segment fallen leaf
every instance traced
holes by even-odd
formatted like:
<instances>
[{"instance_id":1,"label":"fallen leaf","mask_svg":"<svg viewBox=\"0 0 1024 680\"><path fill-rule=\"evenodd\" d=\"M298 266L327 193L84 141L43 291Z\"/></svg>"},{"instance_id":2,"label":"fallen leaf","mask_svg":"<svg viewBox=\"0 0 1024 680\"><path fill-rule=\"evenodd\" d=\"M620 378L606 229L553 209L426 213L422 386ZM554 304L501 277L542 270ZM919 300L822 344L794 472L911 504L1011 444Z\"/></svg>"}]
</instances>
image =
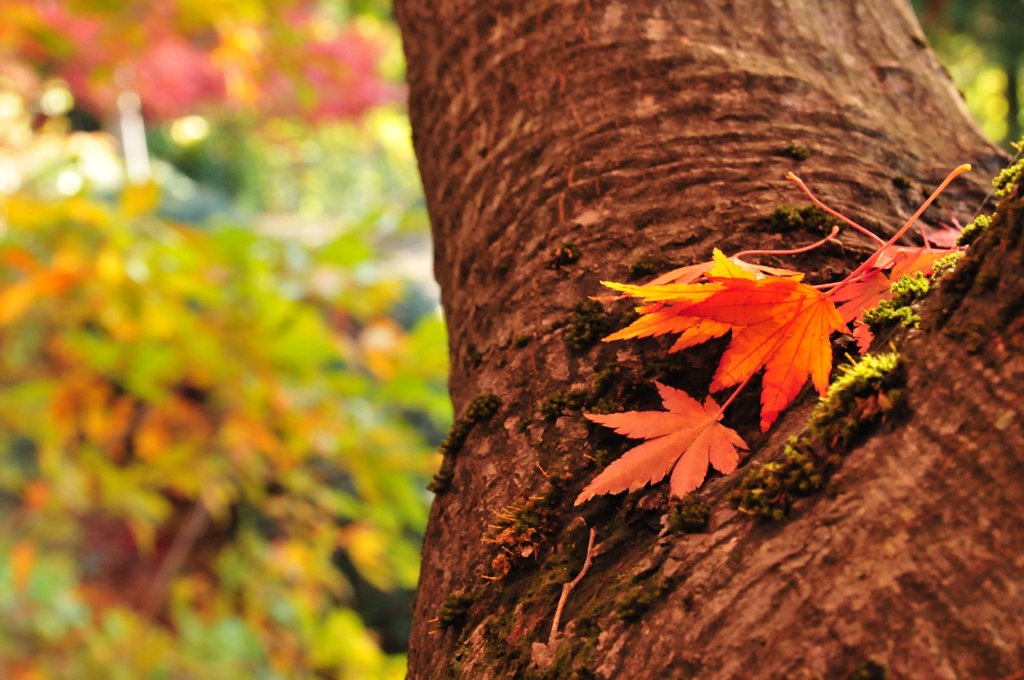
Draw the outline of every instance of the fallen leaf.
<instances>
[{"instance_id":1,"label":"fallen leaf","mask_svg":"<svg viewBox=\"0 0 1024 680\"><path fill-rule=\"evenodd\" d=\"M940 221L938 228L924 225L924 234L931 243L941 248L953 248L961 235L961 231L950 226Z\"/></svg>"},{"instance_id":2,"label":"fallen leaf","mask_svg":"<svg viewBox=\"0 0 1024 680\"><path fill-rule=\"evenodd\" d=\"M891 281L881 270L874 270L861 279L845 286L827 295L835 302L844 302L837 309L843 319L844 323L849 323L860 317L863 312L876 306L880 301L891 298Z\"/></svg>"},{"instance_id":3,"label":"fallen leaf","mask_svg":"<svg viewBox=\"0 0 1024 680\"><path fill-rule=\"evenodd\" d=\"M862 321L858 319L854 325L853 336L856 340L859 352L863 355L869 348L874 339L874 335L870 328Z\"/></svg>"},{"instance_id":4,"label":"fallen leaf","mask_svg":"<svg viewBox=\"0 0 1024 680\"><path fill-rule=\"evenodd\" d=\"M817 289L792 279L773 277L758 280L731 277L712 279L710 283L647 287L610 284L614 288L650 302L665 303L640 309L655 310L625 329L604 339L611 340L662 334L670 332L686 333L674 347L674 351L724 335L730 327L733 332L732 340L722 359L711 387L712 392L744 382L763 367L761 427L766 431L781 412L796 396L809 376L820 394L825 395L832 364L830 336L832 332L848 330L832 301Z\"/></svg>"},{"instance_id":5,"label":"fallen leaf","mask_svg":"<svg viewBox=\"0 0 1024 680\"><path fill-rule=\"evenodd\" d=\"M938 249L926 247L912 247L891 245L880 249L871 256L865 263L868 268L881 270L892 269L891 280L895 281L905 274L921 273L930 274L934 263L938 260L953 252L957 252L958 248L946 249Z\"/></svg>"},{"instance_id":6,"label":"fallen leaf","mask_svg":"<svg viewBox=\"0 0 1024 680\"><path fill-rule=\"evenodd\" d=\"M926 248L901 248L893 259L890 277L891 281L895 282L905 275L912 275L918 273L929 275L933 273L933 266L936 261L958 250L957 248L945 250Z\"/></svg>"},{"instance_id":7,"label":"fallen leaf","mask_svg":"<svg viewBox=\"0 0 1024 680\"><path fill-rule=\"evenodd\" d=\"M826 394L832 363L831 332L848 330L833 304L824 294L810 286L789 279L768 278L762 280L724 279L716 281L726 289L689 308L688 314L735 326L732 341L723 356L711 386L713 392L746 381L763 366L761 428L767 430L786 406L795 398L809 376L820 395Z\"/></svg>"},{"instance_id":8,"label":"fallen leaf","mask_svg":"<svg viewBox=\"0 0 1024 680\"><path fill-rule=\"evenodd\" d=\"M925 247L888 246L879 250L868 261L872 266L854 282L838 287L826 294L832 301L844 303L837 309L846 324L860 317L863 312L874 307L883 300L891 299L890 285L905 275L920 273L930 276L936 261L953 252L958 252L957 248L944 250ZM885 269L891 269L889 276L884 273Z\"/></svg>"},{"instance_id":9,"label":"fallen leaf","mask_svg":"<svg viewBox=\"0 0 1024 680\"><path fill-rule=\"evenodd\" d=\"M762 278L767 275L784 277L799 281L805 277L803 273L748 263L736 257L726 257L721 250L714 248L712 261L690 265L670 271L656 278L643 286L633 286L629 288L649 288L668 285L686 285L698 281L702 276L715 277ZM600 301L616 301L631 296L627 293L626 295L591 298ZM623 291L619 284L612 285L604 281L604 285Z\"/></svg>"},{"instance_id":10,"label":"fallen leaf","mask_svg":"<svg viewBox=\"0 0 1024 680\"><path fill-rule=\"evenodd\" d=\"M672 472L670 486L673 495L681 496L698 488L705 479L709 462L717 471L727 474L735 470L740 459L736 448L747 449L746 444L735 431L720 424L722 413L716 402L709 396L702 405L683 391L655 382L667 411L631 412L605 415L585 414L589 420L612 428L618 433L631 438L649 440L626 452L603 471L586 487L574 503L578 505L598 495L637 490L649 483L656 483Z\"/></svg>"}]
</instances>

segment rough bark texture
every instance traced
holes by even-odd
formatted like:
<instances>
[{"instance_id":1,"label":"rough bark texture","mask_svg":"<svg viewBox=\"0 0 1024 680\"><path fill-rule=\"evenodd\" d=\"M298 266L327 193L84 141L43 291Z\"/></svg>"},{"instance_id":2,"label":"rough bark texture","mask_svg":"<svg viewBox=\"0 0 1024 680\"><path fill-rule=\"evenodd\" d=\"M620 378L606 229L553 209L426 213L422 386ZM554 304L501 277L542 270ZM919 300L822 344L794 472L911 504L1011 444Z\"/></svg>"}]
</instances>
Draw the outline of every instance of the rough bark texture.
<instances>
[{"instance_id":1,"label":"rough bark texture","mask_svg":"<svg viewBox=\"0 0 1024 680\"><path fill-rule=\"evenodd\" d=\"M710 481L700 493L713 509L707 531L685 535L665 529L666 486L571 507L580 489L625 443L580 419L587 407L658 407L649 381L657 378L702 397L723 343L665 358L668 344L658 340L605 344L594 341L620 325L628 304L608 305L606 313L579 303L601 292L599 280L642 281L671 267L706 260L715 245L726 251L810 243L821 232L767 219L779 203L806 204L784 175L795 170L830 204L878 231L891 233L951 168L965 161L976 166L925 220L970 219L1004 158L977 131L904 0L395 0L408 58L411 117L436 244L436 268L450 335L453 401L462 419L450 439L426 538L410 660L410 678L822 678L878 677L883 665L897 678L1002 678L1024 667L1024 543L1021 409L1024 335L1016 321L1023 277L1016 249L1022 217L1008 208L1001 223L943 296L924 331L906 342L909 415L847 455L827 494L801 500L784 523L760 524L730 509L721 497L750 464L776 457L784 440L804 427L811 399L798 402L767 436L757 433L757 388L738 400L727 421L752 444L752 454L736 475ZM761 261L810 271L815 283L847 274L869 250L866 239L844 232L842 243L802 257ZM561 586L582 566L586 534L580 516L599 533L594 565L565 606L563 639L550 660L544 649ZM502 406L488 419L492 404L476 396L500 396Z\"/></svg>"}]
</instances>

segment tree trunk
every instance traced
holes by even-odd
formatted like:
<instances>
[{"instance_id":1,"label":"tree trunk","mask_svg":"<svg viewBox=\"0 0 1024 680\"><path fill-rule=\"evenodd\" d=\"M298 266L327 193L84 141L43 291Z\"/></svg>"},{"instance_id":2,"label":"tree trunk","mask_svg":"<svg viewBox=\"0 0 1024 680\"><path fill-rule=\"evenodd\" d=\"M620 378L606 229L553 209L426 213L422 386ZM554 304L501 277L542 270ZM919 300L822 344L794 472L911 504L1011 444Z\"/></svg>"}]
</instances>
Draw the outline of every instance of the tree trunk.
<instances>
[{"instance_id":1,"label":"tree trunk","mask_svg":"<svg viewBox=\"0 0 1024 680\"><path fill-rule=\"evenodd\" d=\"M571 505L605 460L626 448L622 439L581 420L589 407L660 408L650 383L655 378L702 398L725 341L670 356L662 338L606 344L595 341L621 325L629 303L588 304L604 280L642 282L670 268L708 259L714 246L726 252L807 244L823 237L813 222L768 219L778 205L807 203L784 175L795 171L830 205L879 232L892 234L951 168L969 161L976 169L956 182L925 221L970 220L1005 156L981 137L903 0L394 0L407 54L414 136L435 237L435 267L450 335L452 396L459 419L448 442L426 537L410 655L410 678L852 678L956 678L1003 678L1024 668L1023 432L1020 423L1023 333L1017 320L1023 280L1017 241L1022 217L1010 209L930 306L922 331L904 343L909 415L854 448L824 493L797 502L785 522L759 523L733 510L722 498L751 465L773 459L805 423L815 397L807 392L765 436L757 428L758 390L749 387L726 419L752 446L739 472L707 482L699 493L712 509L705 532L684 534L667 528L668 485ZM764 257L762 263L801 269L813 284L844 276L872 250L870 242L847 229L836 244L796 257ZM545 648L561 587L581 570L588 534L579 517L598 532L593 566L567 600L558 649ZM981 268L989 289L978 292L969 276Z\"/></svg>"}]
</instances>

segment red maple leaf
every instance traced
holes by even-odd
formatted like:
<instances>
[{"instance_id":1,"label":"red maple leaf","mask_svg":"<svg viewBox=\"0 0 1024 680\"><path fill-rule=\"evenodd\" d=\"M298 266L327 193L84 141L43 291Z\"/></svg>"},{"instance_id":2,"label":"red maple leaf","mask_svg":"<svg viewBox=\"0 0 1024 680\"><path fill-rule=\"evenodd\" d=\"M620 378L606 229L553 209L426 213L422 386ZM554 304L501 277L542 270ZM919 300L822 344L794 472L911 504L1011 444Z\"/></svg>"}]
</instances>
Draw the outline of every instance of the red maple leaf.
<instances>
[{"instance_id":1,"label":"red maple leaf","mask_svg":"<svg viewBox=\"0 0 1024 680\"><path fill-rule=\"evenodd\" d=\"M709 464L724 475L736 470L739 460L737 448L746 450L747 446L735 431L720 424L722 410L710 396L702 405L683 391L655 382L667 411L630 412L610 415L585 414L589 420L613 428L618 433L631 438L647 440L612 463L586 486L574 503L578 505L598 495L638 490L649 483L656 483L672 472L670 483L672 495L681 496L698 488L704 482Z\"/></svg>"},{"instance_id":2,"label":"red maple leaf","mask_svg":"<svg viewBox=\"0 0 1024 680\"><path fill-rule=\"evenodd\" d=\"M714 391L746 382L763 367L761 427L766 431L781 412L796 396L809 376L822 396L826 391L832 363L830 336L833 331L847 331L845 323L830 300L815 288L791 279L772 277L761 279L728 277L711 279L711 283L646 287L613 285L618 289L651 302L666 303L624 330L610 336L606 340L657 335L670 332L683 333L680 340L690 347L732 330L732 340L722 359L710 390Z\"/></svg>"}]
</instances>

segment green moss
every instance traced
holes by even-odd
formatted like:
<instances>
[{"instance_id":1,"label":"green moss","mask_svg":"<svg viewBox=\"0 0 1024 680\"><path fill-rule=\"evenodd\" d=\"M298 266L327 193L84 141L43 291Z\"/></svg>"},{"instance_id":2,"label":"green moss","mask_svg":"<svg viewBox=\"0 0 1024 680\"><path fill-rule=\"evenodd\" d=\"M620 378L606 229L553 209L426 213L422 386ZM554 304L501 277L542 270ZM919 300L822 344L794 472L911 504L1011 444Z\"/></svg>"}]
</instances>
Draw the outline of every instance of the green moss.
<instances>
[{"instance_id":1,"label":"green moss","mask_svg":"<svg viewBox=\"0 0 1024 680\"><path fill-rule=\"evenodd\" d=\"M877 307L864 312L863 319L873 332L877 332L882 329L900 326L918 328L921 318L911 307L894 307L887 301L881 301Z\"/></svg>"},{"instance_id":2,"label":"green moss","mask_svg":"<svg viewBox=\"0 0 1024 680\"><path fill-rule=\"evenodd\" d=\"M484 393L474 398L467 407L464 416L455 420L452 425L448 434L439 446L438 452L444 457L440 470L434 476L432 481L428 484L427 489L437 494L447 491L454 476L455 458L461 449L476 423L486 420L493 416L501 406L501 399L496 394Z\"/></svg>"},{"instance_id":3,"label":"green moss","mask_svg":"<svg viewBox=\"0 0 1024 680\"><path fill-rule=\"evenodd\" d=\"M558 246L551 251L551 258L548 263L548 268L555 268L576 263L580 258L582 253L579 247L573 241L567 241Z\"/></svg>"},{"instance_id":4,"label":"green moss","mask_svg":"<svg viewBox=\"0 0 1024 680\"><path fill-rule=\"evenodd\" d=\"M476 368L482 363L483 353L479 351L474 344L469 344L466 349L464 360L465 365L469 371Z\"/></svg>"},{"instance_id":5,"label":"green moss","mask_svg":"<svg viewBox=\"0 0 1024 680\"><path fill-rule=\"evenodd\" d=\"M956 246L966 247L974 243L985 231L990 226L994 216L980 215L964 227L956 242Z\"/></svg>"},{"instance_id":6,"label":"green moss","mask_svg":"<svg viewBox=\"0 0 1024 680\"><path fill-rule=\"evenodd\" d=\"M791 446L787 446L781 460L767 463L752 470L744 476L738 489L732 492L729 499L738 510L747 514L778 521L784 519L795 499L809 495L820 490L823 480L814 461Z\"/></svg>"},{"instance_id":7,"label":"green moss","mask_svg":"<svg viewBox=\"0 0 1024 680\"><path fill-rule=\"evenodd\" d=\"M611 390L621 373L621 367L617 361L613 361L604 368L594 374L592 389L559 390L553 393L543 402L539 406L539 412L545 419L554 420L564 415L567 410L578 410L586 408L590 411L600 413L608 413L618 411L619 404L609 399L601 398Z\"/></svg>"},{"instance_id":8,"label":"green moss","mask_svg":"<svg viewBox=\"0 0 1024 680\"><path fill-rule=\"evenodd\" d=\"M981 290L990 290L996 286L1001 276L999 265L995 262L991 262L983 267L977 274L975 281Z\"/></svg>"},{"instance_id":9,"label":"green moss","mask_svg":"<svg viewBox=\"0 0 1024 680\"><path fill-rule=\"evenodd\" d=\"M801 207L782 204L768 217L768 222L772 231L783 233L798 230L805 230L827 233L834 227L842 222L815 205L808 205Z\"/></svg>"},{"instance_id":10,"label":"green moss","mask_svg":"<svg viewBox=\"0 0 1024 680\"><path fill-rule=\"evenodd\" d=\"M710 506L701 498L692 494L687 494L670 509L668 516L668 522L672 530L681 533L698 533L705 529L709 520L711 512Z\"/></svg>"},{"instance_id":11,"label":"green moss","mask_svg":"<svg viewBox=\"0 0 1024 680\"><path fill-rule=\"evenodd\" d=\"M628 273L628 280L632 281L637 279L657 273L663 264L660 261L645 257L630 265Z\"/></svg>"},{"instance_id":12,"label":"green moss","mask_svg":"<svg viewBox=\"0 0 1024 680\"><path fill-rule=\"evenodd\" d=\"M888 680L889 676L888 669L883 665L870 659L862 659L857 665L850 680Z\"/></svg>"},{"instance_id":13,"label":"green moss","mask_svg":"<svg viewBox=\"0 0 1024 680\"><path fill-rule=\"evenodd\" d=\"M540 405L539 411L547 420L554 420L563 415L565 410L577 410L582 408L589 401L590 393L585 390L571 390L569 391L558 391L549 396L547 400Z\"/></svg>"},{"instance_id":14,"label":"green moss","mask_svg":"<svg viewBox=\"0 0 1024 680\"><path fill-rule=\"evenodd\" d=\"M615 610L618 617L624 621L633 621L638 619L649 610L653 603L663 598L671 586L670 581L664 580L660 582L652 582L625 595L616 604Z\"/></svg>"},{"instance_id":15,"label":"green moss","mask_svg":"<svg viewBox=\"0 0 1024 680\"><path fill-rule=\"evenodd\" d=\"M568 327L563 340L570 349L579 352L585 351L611 331L609 317L605 314L602 304L598 301L586 299L576 304L574 314L569 318Z\"/></svg>"},{"instance_id":16,"label":"green moss","mask_svg":"<svg viewBox=\"0 0 1024 680\"><path fill-rule=\"evenodd\" d=\"M489 419L497 412L501 405L501 398L496 395L489 393L484 393L474 398L469 404L465 414L465 418L473 422L478 422Z\"/></svg>"},{"instance_id":17,"label":"green moss","mask_svg":"<svg viewBox=\"0 0 1024 680\"><path fill-rule=\"evenodd\" d=\"M906 306L923 298L930 290L930 280L921 273L914 273L916 274L905 275L890 285L890 291L893 295L892 302L898 306Z\"/></svg>"},{"instance_id":18,"label":"green moss","mask_svg":"<svg viewBox=\"0 0 1024 680\"><path fill-rule=\"evenodd\" d=\"M549 396L549 398L541 404L539 410L542 416L549 420L554 420L561 416L564 410L568 407L569 401L568 397L564 391L558 391Z\"/></svg>"},{"instance_id":19,"label":"green moss","mask_svg":"<svg viewBox=\"0 0 1024 680\"><path fill-rule=\"evenodd\" d=\"M904 176L898 175L900 176L894 176L891 180L893 185L897 188L901 190L906 190L910 189L913 185L913 181L908 178Z\"/></svg>"},{"instance_id":20,"label":"green moss","mask_svg":"<svg viewBox=\"0 0 1024 680\"><path fill-rule=\"evenodd\" d=\"M636 308L630 307L622 313L618 322L617 327L624 328L630 325L635 321L640 318L640 313L636 311Z\"/></svg>"},{"instance_id":21,"label":"green moss","mask_svg":"<svg viewBox=\"0 0 1024 680\"><path fill-rule=\"evenodd\" d=\"M813 438L833 438L837 424L842 424L849 415L854 414L866 399L882 397L902 379L902 359L896 352L877 355L866 355L852 365L846 364L839 367L840 375L829 387L825 397L821 399L810 417L809 428ZM880 409L889 410L893 407L890 399L881 399ZM848 437L839 443L846 445L852 444L852 437Z\"/></svg>"},{"instance_id":22,"label":"green moss","mask_svg":"<svg viewBox=\"0 0 1024 680\"><path fill-rule=\"evenodd\" d=\"M525 347L532 341L532 336L528 335L523 335L516 337L512 344L513 348L520 349Z\"/></svg>"},{"instance_id":23,"label":"green moss","mask_svg":"<svg viewBox=\"0 0 1024 680\"><path fill-rule=\"evenodd\" d=\"M952 272L964 257L964 253L960 252L953 252L941 258L934 263L932 268L933 272L931 277L933 283L940 280Z\"/></svg>"},{"instance_id":24,"label":"green moss","mask_svg":"<svg viewBox=\"0 0 1024 680\"><path fill-rule=\"evenodd\" d=\"M488 650L488 655L491 660L499 664L503 664L517 661L524 657L524 650L510 642L512 629L515 618L514 611L510 610L489 618L484 626L483 638Z\"/></svg>"},{"instance_id":25,"label":"green moss","mask_svg":"<svg viewBox=\"0 0 1024 680\"><path fill-rule=\"evenodd\" d=\"M597 466L601 468L605 467L612 462L618 457L612 451L602 448L594 451L592 458Z\"/></svg>"},{"instance_id":26,"label":"green moss","mask_svg":"<svg viewBox=\"0 0 1024 680\"><path fill-rule=\"evenodd\" d=\"M445 458L438 472L434 474L432 480L427 484L426 489L436 494L440 494L445 492L449 489L454 476L455 463L453 458Z\"/></svg>"},{"instance_id":27,"label":"green moss","mask_svg":"<svg viewBox=\"0 0 1024 680\"><path fill-rule=\"evenodd\" d=\"M728 499L741 512L765 519L780 520L786 516L793 502L823 489L829 477L839 465L842 456L868 429L897 412L902 406L903 396L899 386L902 380L900 355L893 353L875 356L866 354L858 363L839 367L841 374L815 408L803 435L791 438L780 459L757 467L746 474L738 487L729 494Z\"/></svg>"},{"instance_id":28,"label":"green moss","mask_svg":"<svg viewBox=\"0 0 1024 680\"><path fill-rule=\"evenodd\" d=\"M472 429L473 422L462 418L454 420L448 434L439 446L439 453L446 456L455 456L461 448Z\"/></svg>"},{"instance_id":29,"label":"green moss","mask_svg":"<svg viewBox=\"0 0 1024 680\"><path fill-rule=\"evenodd\" d=\"M442 629L453 628L461 628L468 622L470 610L476 599L475 593L468 593L454 594L450 595L442 604L437 615L437 619L439 624Z\"/></svg>"},{"instance_id":30,"label":"green moss","mask_svg":"<svg viewBox=\"0 0 1024 680\"><path fill-rule=\"evenodd\" d=\"M919 272L912 275L905 275L891 285L890 290L893 296L890 300L882 300L875 308L865 311L862 318L867 325L874 331L901 325L909 327L917 327L921 317L910 307L913 303L923 298L930 291L930 280Z\"/></svg>"},{"instance_id":31,"label":"green moss","mask_svg":"<svg viewBox=\"0 0 1024 680\"><path fill-rule=\"evenodd\" d=\"M807 159L811 154L810 150L803 146L790 142L786 147L781 150L780 154L801 162Z\"/></svg>"},{"instance_id":32,"label":"green moss","mask_svg":"<svg viewBox=\"0 0 1024 680\"><path fill-rule=\"evenodd\" d=\"M654 600L653 594L647 592L637 591L626 595L616 604L616 612L619 618L624 621L632 621L639 618L648 611Z\"/></svg>"},{"instance_id":33,"label":"green moss","mask_svg":"<svg viewBox=\"0 0 1024 680\"><path fill-rule=\"evenodd\" d=\"M621 372L621 366L617 361L613 361L594 375L593 388L595 396L603 395L612 387L619 377Z\"/></svg>"},{"instance_id":34,"label":"green moss","mask_svg":"<svg viewBox=\"0 0 1024 680\"><path fill-rule=\"evenodd\" d=\"M999 175L992 180L993 189L996 196L1001 197L1007 196L1014 188L1024 174L1024 159L1001 171Z\"/></svg>"}]
</instances>

